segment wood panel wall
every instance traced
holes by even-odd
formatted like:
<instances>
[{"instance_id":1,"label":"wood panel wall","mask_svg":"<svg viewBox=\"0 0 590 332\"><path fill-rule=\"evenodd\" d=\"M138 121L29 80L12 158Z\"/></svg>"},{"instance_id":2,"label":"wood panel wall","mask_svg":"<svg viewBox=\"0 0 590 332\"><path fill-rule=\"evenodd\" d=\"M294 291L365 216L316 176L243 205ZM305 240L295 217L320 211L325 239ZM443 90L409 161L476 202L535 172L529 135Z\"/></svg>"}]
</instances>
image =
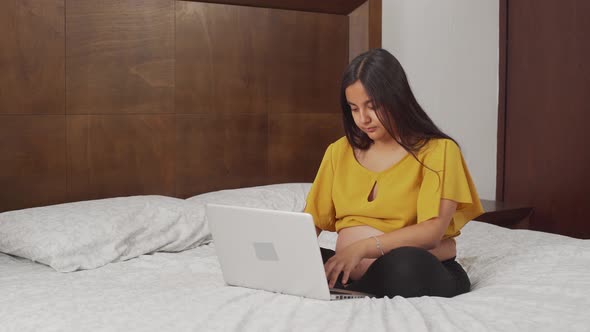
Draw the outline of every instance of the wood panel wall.
<instances>
[{"instance_id":1,"label":"wood panel wall","mask_svg":"<svg viewBox=\"0 0 590 332\"><path fill-rule=\"evenodd\" d=\"M0 8L0 211L17 208L58 203L67 200L66 169L65 82L65 53L64 0L30 1L0 1Z\"/></svg>"},{"instance_id":2,"label":"wood panel wall","mask_svg":"<svg viewBox=\"0 0 590 332\"><path fill-rule=\"evenodd\" d=\"M24 0L0 2L0 114L0 211L88 199L128 195L151 194L185 197L213 190L281 182L312 181L327 144L343 135L338 100L340 76L349 59L349 15L168 0L114 0Z\"/></svg>"},{"instance_id":3,"label":"wood panel wall","mask_svg":"<svg viewBox=\"0 0 590 332\"><path fill-rule=\"evenodd\" d=\"M586 19L590 12L590 2L582 0L566 0L558 2L546 0L522 0L504 2L503 19L506 24L506 37L503 47L506 56L502 62L505 66L504 121L500 123L505 136L502 148L504 165L502 195L506 202L516 205L533 206L535 210L529 224L532 229L590 239L590 225L587 220L586 212L590 202L590 153L587 145L590 140L590 132L586 128L590 118L590 65L588 61L590 57L590 21Z\"/></svg>"},{"instance_id":4,"label":"wood panel wall","mask_svg":"<svg viewBox=\"0 0 590 332\"><path fill-rule=\"evenodd\" d=\"M79 0L66 2L66 86L68 199L79 200L143 193L147 194L156 193L171 196L175 195L174 41L174 2L170 0L143 0L139 6L136 1L106 0L102 1Z\"/></svg>"}]
</instances>

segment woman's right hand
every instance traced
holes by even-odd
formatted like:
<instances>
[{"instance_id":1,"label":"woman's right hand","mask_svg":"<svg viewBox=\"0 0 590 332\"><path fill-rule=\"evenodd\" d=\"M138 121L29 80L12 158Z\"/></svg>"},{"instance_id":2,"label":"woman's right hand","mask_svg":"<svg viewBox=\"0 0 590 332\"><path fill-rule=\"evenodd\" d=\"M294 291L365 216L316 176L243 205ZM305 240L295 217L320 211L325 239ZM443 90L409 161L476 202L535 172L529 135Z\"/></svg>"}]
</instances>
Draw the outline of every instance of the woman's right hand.
<instances>
[{"instance_id":1,"label":"woman's right hand","mask_svg":"<svg viewBox=\"0 0 590 332\"><path fill-rule=\"evenodd\" d=\"M341 250L337 251L324 265L327 279L330 288L333 288L341 272L343 273L342 284L345 285L349 282L351 272L356 269L359 264L366 254L368 250L367 240L362 240L354 243Z\"/></svg>"}]
</instances>

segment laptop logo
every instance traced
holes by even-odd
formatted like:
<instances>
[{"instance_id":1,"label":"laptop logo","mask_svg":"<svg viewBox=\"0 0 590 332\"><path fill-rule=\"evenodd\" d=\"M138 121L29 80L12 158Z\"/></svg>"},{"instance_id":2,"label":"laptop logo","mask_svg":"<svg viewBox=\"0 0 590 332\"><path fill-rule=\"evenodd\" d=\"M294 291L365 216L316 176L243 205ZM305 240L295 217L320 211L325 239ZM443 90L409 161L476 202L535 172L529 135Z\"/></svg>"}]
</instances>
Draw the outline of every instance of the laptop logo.
<instances>
[{"instance_id":1,"label":"laptop logo","mask_svg":"<svg viewBox=\"0 0 590 332\"><path fill-rule=\"evenodd\" d=\"M259 260L266 261L278 261L279 259L275 249L273 243L269 242L254 242L253 245L256 256Z\"/></svg>"}]
</instances>

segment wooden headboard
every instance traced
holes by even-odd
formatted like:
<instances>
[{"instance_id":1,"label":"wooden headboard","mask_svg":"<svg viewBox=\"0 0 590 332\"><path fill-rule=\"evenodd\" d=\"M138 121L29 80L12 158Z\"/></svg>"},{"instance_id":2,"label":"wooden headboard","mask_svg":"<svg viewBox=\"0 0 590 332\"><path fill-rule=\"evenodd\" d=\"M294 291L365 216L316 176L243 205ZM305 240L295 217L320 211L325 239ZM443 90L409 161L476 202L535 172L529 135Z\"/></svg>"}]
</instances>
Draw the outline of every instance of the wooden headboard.
<instances>
[{"instance_id":1,"label":"wooden headboard","mask_svg":"<svg viewBox=\"0 0 590 332\"><path fill-rule=\"evenodd\" d=\"M364 50L381 46L381 0L297 1L207 1L203 2L164 0L29 0L0 2L0 203L1 211L74 201L128 195L153 194L184 197L215 190L274 183L312 181L327 144L343 135L339 104L339 82L341 74L350 59Z\"/></svg>"}]
</instances>

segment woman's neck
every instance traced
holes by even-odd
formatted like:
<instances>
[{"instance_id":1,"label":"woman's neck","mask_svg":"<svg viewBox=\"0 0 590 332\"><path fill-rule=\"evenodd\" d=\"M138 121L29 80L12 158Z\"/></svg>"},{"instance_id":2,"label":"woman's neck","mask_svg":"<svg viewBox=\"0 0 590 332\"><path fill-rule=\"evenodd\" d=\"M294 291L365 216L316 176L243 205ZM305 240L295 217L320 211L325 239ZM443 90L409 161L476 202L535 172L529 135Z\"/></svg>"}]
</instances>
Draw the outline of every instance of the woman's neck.
<instances>
[{"instance_id":1,"label":"woman's neck","mask_svg":"<svg viewBox=\"0 0 590 332\"><path fill-rule=\"evenodd\" d=\"M386 140L382 140L374 141L370 148L371 149L378 151L382 151L386 150L390 151L393 150L397 150L402 147L396 140L390 137L390 138Z\"/></svg>"}]
</instances>

